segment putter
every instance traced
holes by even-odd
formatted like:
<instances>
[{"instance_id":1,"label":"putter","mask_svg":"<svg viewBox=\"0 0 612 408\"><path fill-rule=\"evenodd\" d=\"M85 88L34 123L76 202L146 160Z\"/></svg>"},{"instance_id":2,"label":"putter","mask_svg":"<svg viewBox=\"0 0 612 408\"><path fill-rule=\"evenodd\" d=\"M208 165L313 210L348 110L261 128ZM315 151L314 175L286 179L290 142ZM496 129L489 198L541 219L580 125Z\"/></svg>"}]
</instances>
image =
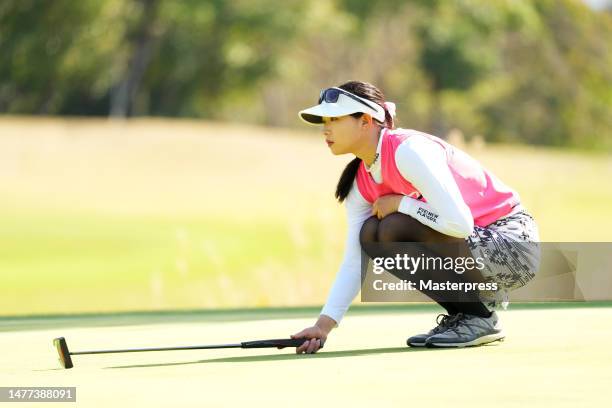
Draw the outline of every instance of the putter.
<instances>
[{"instance_id":1,"label":"putter","mask_svg":"<svg viewBox=\"0 0 612 408\"><path fill-rule=\"evenodd\" d=\"M296 339L275 339L248 341L232 344L210 345L188 346L166 347L146 348L126 349L104 350L82 351L69 351L65 337L54 338L53 343L57 350L59 357L59 361L62 367L66 369L70 369L74 366L71 356L75 355L94 354L120 353L135 352L161 351L184 350L211 349L234 348L276 348L281 349L287 347L298 347L308 340L304 338Z\"/></svg>"}]
</instances>

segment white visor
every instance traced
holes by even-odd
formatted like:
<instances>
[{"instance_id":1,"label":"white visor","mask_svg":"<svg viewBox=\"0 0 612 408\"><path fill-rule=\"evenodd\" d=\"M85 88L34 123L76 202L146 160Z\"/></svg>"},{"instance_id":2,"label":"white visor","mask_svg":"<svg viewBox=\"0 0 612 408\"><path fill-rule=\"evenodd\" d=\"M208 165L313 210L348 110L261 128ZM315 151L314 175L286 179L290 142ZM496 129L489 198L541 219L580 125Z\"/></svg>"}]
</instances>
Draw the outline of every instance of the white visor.
<instances>
[{"instance_id":1,"label":"white visor","mask_svg":"<svg viewBox=\"0 0 612 408\"><path fill-rule=\"evenodd\" d=\"M381 123L385 121L385 109L376 103L353 94L352 95L377 109L375 110L361 103L342 93L340 93L336 103L328 103L324 101L317 105L303 110L299 112L299 116L305 123L318 125L323 123L322 117L339 117L359 112L368 114Z\"/></svg>"}]
</instances>

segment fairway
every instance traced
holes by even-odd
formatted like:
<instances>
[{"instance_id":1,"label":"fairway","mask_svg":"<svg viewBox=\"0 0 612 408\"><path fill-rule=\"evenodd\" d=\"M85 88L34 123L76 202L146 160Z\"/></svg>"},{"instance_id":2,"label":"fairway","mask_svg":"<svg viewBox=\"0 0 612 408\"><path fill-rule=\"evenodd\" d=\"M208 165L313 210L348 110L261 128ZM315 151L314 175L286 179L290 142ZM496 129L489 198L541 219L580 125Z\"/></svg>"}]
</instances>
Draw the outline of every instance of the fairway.
<instances>
[{"instance_id":1,"label":"fairway","mask_svg":"<svg viewBox=\"0 0 612 408\"><path fill-rule=\"evenodd\" d=\"M612 309L608 304L598 307L577 306L520 306L500 313L507 336L506 341L477 348L449 350L407 348L404 344L406 336L431 327L437 310L429 305L355 307L339 327L332 333L324 350L314 355L295 355L292 350L243 350L239 349L157 352L73 357L75 368L68 370L59 368L51 339L65 335L71 350L229 343L256 339L285 337L312 323L317 309L286 309L234 312L153 314L13 319L0 320L0 347L2 351L0 382L4 385L35 386L77 386L77 406L90 407L126 406L168 407L281 405L288 406L429 406L512 407L527 406L550 407L604 406L611 378L610 365L612 354L607 339L612 338L612 328L604 322L612 321ZM65 402L53 406L75 406Z\"/></svg>"}]
</instances>

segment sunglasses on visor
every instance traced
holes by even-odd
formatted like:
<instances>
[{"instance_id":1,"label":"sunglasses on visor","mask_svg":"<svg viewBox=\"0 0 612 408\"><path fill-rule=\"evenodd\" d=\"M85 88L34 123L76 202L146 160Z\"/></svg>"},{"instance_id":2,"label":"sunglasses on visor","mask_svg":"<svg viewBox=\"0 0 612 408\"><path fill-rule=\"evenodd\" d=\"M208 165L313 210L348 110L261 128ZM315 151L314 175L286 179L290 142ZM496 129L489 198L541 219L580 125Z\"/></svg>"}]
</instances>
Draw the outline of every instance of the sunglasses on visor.
<instances>
[{"instance_id":1,"label":"sunglasses on visor","mask_svg":"<svg viewBox=\"0 0 612 408\"><path fill-rule=\"evenodd\" d=\"M340 94L345 95L362 104L375 111L377 111L376 107L373 106L369 103L351 93L338 88L328 88L323 90L322 90L319 97L318 104L324 101L327 103L337 103Z\"/></svg>"}]
</instances>

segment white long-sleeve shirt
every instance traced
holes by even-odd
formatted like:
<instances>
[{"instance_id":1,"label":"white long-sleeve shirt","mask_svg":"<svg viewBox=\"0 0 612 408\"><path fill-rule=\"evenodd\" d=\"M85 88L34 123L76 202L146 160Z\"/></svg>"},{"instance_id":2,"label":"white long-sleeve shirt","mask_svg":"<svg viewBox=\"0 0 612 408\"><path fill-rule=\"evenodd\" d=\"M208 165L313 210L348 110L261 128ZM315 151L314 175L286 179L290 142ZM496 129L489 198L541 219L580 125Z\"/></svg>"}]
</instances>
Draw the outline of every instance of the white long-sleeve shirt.
<instances>
[{"instance_id":1,"label":"white long-sleeve shirt","mask_svg":"<svg viewBox=\"0 0 612 408\"><path fill-rule=\"evenodd\" d=\"M397 211L411 216L423 224L446 235L465 238L472 233L474 223L471 211L463 199L447 163L445 151L436 143L424 137L411 137L403 141L395 151L395 161L400 174L421 192L427 203L404 195ZM355 180L345 201L348 224L344 257L321 314L331 317L338 325L354 299L359 292L361 283L361 248L359 236L363 222L371 216L372 206L360 193ZM382 182L381 166L379 161L382 142L382 130L377 147L377 158L368 170L377 184Z\"/></svg>"}]
</instances>

